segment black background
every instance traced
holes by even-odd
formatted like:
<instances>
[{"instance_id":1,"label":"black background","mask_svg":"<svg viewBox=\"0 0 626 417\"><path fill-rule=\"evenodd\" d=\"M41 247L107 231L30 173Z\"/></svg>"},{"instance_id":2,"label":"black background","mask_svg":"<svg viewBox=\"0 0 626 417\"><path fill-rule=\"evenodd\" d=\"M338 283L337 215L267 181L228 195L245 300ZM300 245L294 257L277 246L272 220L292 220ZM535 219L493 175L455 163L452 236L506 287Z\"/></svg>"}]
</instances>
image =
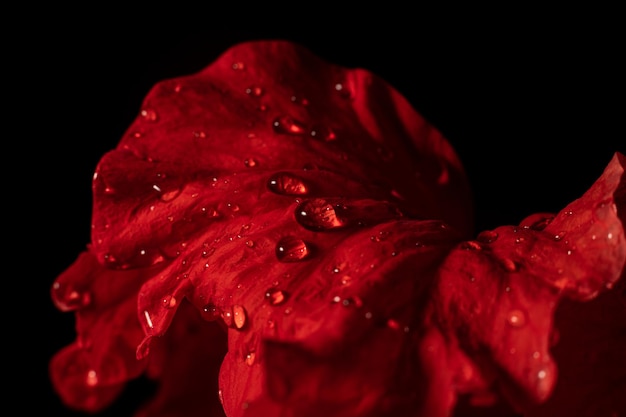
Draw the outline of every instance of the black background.
<instances>
[{"instance_id":1,"label":"black background","mask_svg":"<svg viewBox=\"0 0 626 417\"><path fill-rule=\"evenodd\" d=\"M267 22L259 29L237 20L218 28L212 25L222 18L212 11L203 22L194 11L171 8L159 19L138 15L125 19L81 11L33 21L25 19L18 35L7 39L6 88L16 95L9 95L8 128L5 139L5 218L11 250L6 280L20 284L13 294L5 335L5 346L19 350L11 375L10 392L15 392L22 415L44 409L46 415L65 416L77 415L64 409L49 385L46 366L52 354L73 340L73 316L55 311L48 294L53 280L70 264L89 241L92 173L102 154L114 147L138 112L142 98L158 80L197 72L217 58L227 48L240 41L275 38L288 39L301 43L325 59L344 66L368 68L391 83L452 142L465 165L476 197L477 230L518 222L530 212L557 211L584 192L602 172L615 151L626 152L623 118L623 68L618 56L624 52L623 32L609 11L569 20L556 15L552 18L509 21L509 14L495 19L460 21L438 16L421 15L401 24L380 15L375 24L349 19L316 19L313 24L287 28ZM142 388L133 385L120 404L102 415L126 416L141 396Z\"/></svg>"}]
</instances>

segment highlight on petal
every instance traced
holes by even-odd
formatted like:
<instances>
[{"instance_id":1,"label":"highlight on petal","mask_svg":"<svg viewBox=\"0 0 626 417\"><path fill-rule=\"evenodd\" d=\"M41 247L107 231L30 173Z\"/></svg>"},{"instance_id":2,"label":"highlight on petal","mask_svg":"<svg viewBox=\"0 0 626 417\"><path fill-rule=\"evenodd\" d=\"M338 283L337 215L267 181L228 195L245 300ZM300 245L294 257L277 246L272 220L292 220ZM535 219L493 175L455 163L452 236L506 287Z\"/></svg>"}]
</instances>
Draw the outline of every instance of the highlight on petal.
<instances>
[{"instance_id":1,"label":"highlight on petal","mask_svg":"<svg viewBox=\"0 0 626 417\"><path fill-rule=\"evenodd\" d=\"M585 325L600 322L606 294L623 294L625 194L624 156L617 153L597 182L582 197L554 215L537 212L517 226L503 226L474 236L470 194L465 171L449 143L391 86L367 70L343 68L324 61L298 45L281 41L260 41L236 45L199 73L160 82L148 93L136 118L116 148L103 156L93 178L93 221L90 247L53 285L52 297L59 310L76 312L77 339L51 360L51 378L63 401L73 408L95 413L114 401L126 382L143 374L157 383L157 394L136 415L199 416L211 412L235 417L292 416L444 416L485 411L541 413L573 392L586 392L595 402L597 392L561 385L562 364L575 367L568 345L582 337L567 313L571 302L587 302L588 316L570 315ZM613 298L611 312L597 338L618 337L624 329ZM600 377L618 384L624 375L605 372ZM614 411L612 396L597 405ZM614 345L597 352L612 358ZM578 382L590 372L571 373Z\"/></svg>"}]
</instances>

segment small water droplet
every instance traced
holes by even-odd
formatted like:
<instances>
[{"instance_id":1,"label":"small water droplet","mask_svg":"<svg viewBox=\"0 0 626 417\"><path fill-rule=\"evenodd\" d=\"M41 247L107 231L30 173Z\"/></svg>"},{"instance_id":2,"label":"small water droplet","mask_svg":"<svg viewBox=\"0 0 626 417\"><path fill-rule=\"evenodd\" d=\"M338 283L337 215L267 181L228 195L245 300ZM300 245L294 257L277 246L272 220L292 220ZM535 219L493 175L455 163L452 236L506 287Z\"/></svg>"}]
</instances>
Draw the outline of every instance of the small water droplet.
<instances>
[{"instance_id":1,"label":"small water droplet","mask_svg":"<svg viewBox=\"0 0 626 417\"><path fill-rule=\"evenodd\" d=\"M505 270L509 272L514 272L518 270L518 265L516 262L509 258L505 258L500 260L500 263Z\"/></svg>"},{"instance_id":2,"label":"small water droplet","mask_svg":"<svg viewBox=\"0 0 626 417\"><path fill-rule=\"evenodd\" d=\"M273 128L276 133L284 134L297 135L304 135L306 132L306 128L305 124L288 116L282 116L275 119L272 123Z\"/></svg>"},{"instance_id":3,"label":"small water droplet","mask_svg":"<svg viewBox=\"0 0 626 417\"><path fill-rule=\"evenodd\" d=\"M268 289L265 293L265 298L269 303L269 304L274 306L283 304L287 298L287 293L277 288L273 288Z\"/></svg>"},{"instance_id":4,"label":"small water droplet","mask_svg":"<svg viewBox=\"0 0 626 417\"><path fill-rule=\"evenodd\" d=\"M211 302L206 304L202 307L203 316L205 320L209 321L213 321L217 319L221 314L218 308L214 303Z\"/></svg>"},{"instance_id":5,"label":"small water droplet","mask_svg":"<svg viewBox=\"0 0 626 417\"><path fill-rule=\"evenodd\" d=\"M248 366L252 366L254 364L256 355L254 351L250 351L252 352L247 353L245 358L245 362Z\"/></svg>"},{"instance_id":6,"label":"small water droplet","mask_svg":"<svg viewBox=\"0 0 626 417\"><path fill-rule=\"evenodd\" d=\"M258 164L257 160L253 158L249 158L244 160L244 165L249 168L256 167Z\"/></svg>"},{"instance_id":7,"label":"small water droplet","mask_svg":"<svg viewBox=\"0 0 626 417\"><path fill-rule=\"evenodd\" d=\"M352 93L350 90L345 84L341 83L337 83L334 85L334 89L339 93L342 98L348 99L352 97Z\"/></svg>"},{"instance_id":8,"label":"small water droplet","mask_svg":"<svg viewBox=\"0 0 626 417\"><path fill-rule=\"evenodd\" d=\"M243 70L245 68L245 64L242 62L236 62L232 64L231 68L234 70Z\"/></svg>"},{"instance_id":9,"label":"small water droplet","mask_svg":"<svg viewBox=\"0 0 626 417\"><path fill-rule=\"evenodd\" d=\"M325 230L329 230L343 227L346 224L338 217L337 212L338 206L331 204L325 200L319 198L317 199L306 200L298 205L295 211L296 220L303 226L308 229L316 231Z\"/></svg>"},{"instance_id":10,"label":"small water droplet","mask_svg":"<svg viewBox=\"0 0 626 417\"><path fill-rule=\"evenodd\" d=\"M324 125L318 125L313 126L310 131L310 135L312 138L326 142L331 142L336 140L336 135L332 129Z\"/></svg>"},{"instance_id":11,"label":"small water droplet","mask_svg":"<svg viewBox=\"0 0 626 417\"><path fill-rule=\"evenodd\" d=\"M498 233L494 231L490 230L486 230L488 231L483 231L479 233L476 240L477 240L482 243L487 244L491 243L497 239L498 237Z\"/></svg>"},{"instance_id":12,"label":"small water droplet","mask_svg":"<svg viewBox=\"0 0 626 417\"><path fill-rule=\"evenodd\" d=\"M214 247L206 247L202 250L201 254L202 258L207 258L209 257L215 252L216 248Z\"/></svg>"},{"instance_id":13,"label":"small water droplet","mask_svg":"<svg viewBox=\"0 0 626 417\"><path fill-rule=\"evenodd\" d=\"M157 121L158 117L157 112L151 109L142 109L140 113L140 114L144 119L152 122Z\"/></svg>"},{"instance_id":14,"label":"small water droplet","mask_svg":"<svg viewBox=\"0 0 626 417\"><path fill-rule=\"evenodd\" d=\"M286 236L281 238L277 244L275 250L276 255L279 261L286 262L293 262L302 260L308 257L310 253L309 249L306 243L302 240L293 236Z\"/></svg>"},{"instance_id":15,"label":"small water droplet","mask_svg":"<svg viewBox=\"0 0 626 417\"><path fill-rule=\"evenodd\" d=\"M87 291L83 291L66 284L61 285L59 282L55 282L52 286L51 296L55 305L60 311L67 312L77 310L87 306L91 303L91 293Z\"/></svg>"},{"instance_id":16,"label":"small water droplet","mask_svg":"<svg viewBox=\"0 0 626 417\"><path fill-rule=\"evenodd\" d=\"M537 231L543 231L547 225L551 223L554 218L554 215L550 213L535 213L525 218L525 219L519 224L525 228Z\"/></svg>"},{"instance_id":17,"label":"small water droplet","mask_svg":"<svg viewBox=\"0 0 626 417\"><path fill-rule=\"evenodd\" d=\"M233 313L232 308L226 308L221 312L221 316L226 326L231 327L233 324Z\"/></svg>"},{"instance_id":18,"label":"small water droplet","mask_svg":"<svg viewBox=\"0 0 626 417\"><path fill-rule=\"evenodd\" d=\"M246 88L245 92L249 95L255 97L259 97L263 95L264 94L264 90L261 87L257 86L251 86L247 88Z\"/></svg>"},{"instance_id":19,"label":"small water droplet","mask_svg":"<svg viewBox=\"0 0 626 417\"><path fill-rule=\"evenodd\" d=\"M371 240L374 242L381 242L387 240L387 239L389 236L390 232L388 231L379 231L378 234L377 234L370 236L370 240Z\"/></svg>"},{"instance_id":20,"label":"small water droplet","mask_svg":"<svg viewBox=\"0 0 626 417\"><path fill-rule=\"evenodd\" d=\"M246 312L243 306L239 305L235 305L232 307L233 315L233 322L234 326L238 329L242 329L245 326L247 317L246 316Z\"/></svg>"},{"instance_id":21,"label":"small water droplet","mask_svg":"<svg viewBox=\"0 0 626 417\"><path fill-rule=\"evenodd\" d=\"M462 243L461 246L462 249L469 250L482 250L482 246L479 242L472 240L471 241L467 241Z\"/></svg>"},{"instance_id":22,"label":"small water droplet","mask_svg":"<svg viewBox=\"0 0 626 417\"><path fill-rule=\"evenodd\" d=\"M559 241L562 240L566 233L565 231L560 231L560 232L553 236L553 238L555 241Z\"/></svg>"},{"instance_id":23,"label":"small water droplet","mask_svg":"<svg viewBox=\"0 0 626 417\"><path fill-rule=\"evenodd\" d=\"M523 311L517 309L510 311L506 319L508 324L513 327L518 328L522 327L525 325L526 321L526 317Z\"/></svg>"},{"instance_id":24,"label":"small water droplet","mask_svg":"<svg viewBox=\"0 0 626 417\"><path fill-rule=\"evenodd\" d=\"M305 184L302 179L292 174L285 172L279 172L271 175L267 182L267 186L269 190L275 193L283 195L304 195L308 193L308 188Z\"/></svg>"},{"instance_id":25,"label":"small water droplet","mask_svg":"<svg viewBox=\"0 0 626 417\"><path fill-rule=\"evenodd\" d=\"M222 389L218 389L218 397L221 405L223 406L224 404L223 393Z\"/></svg>"},{"instance_id":26,"label":"small water droplet","mask_svg":"<svg viewBox=\"0 0 626 417\"><path fill-rule=\"evenodd\" d=\"M171 295L167 295L161 300L162 304L163 307L167 308L171 308L175 307L177 303L177 299L173 296Z\"/></svg>"},{"instance_id":27,"label":"small water droplet","mask_svg":"<svg viewBox=\"0 0 626 417\"><path fill-rule=\"evenodd\" d=\"M251 247L250 248L254 247L255 244L253 240L249 239L248 238L245 243L247 247Z\"/></svg>"}]
</instances>

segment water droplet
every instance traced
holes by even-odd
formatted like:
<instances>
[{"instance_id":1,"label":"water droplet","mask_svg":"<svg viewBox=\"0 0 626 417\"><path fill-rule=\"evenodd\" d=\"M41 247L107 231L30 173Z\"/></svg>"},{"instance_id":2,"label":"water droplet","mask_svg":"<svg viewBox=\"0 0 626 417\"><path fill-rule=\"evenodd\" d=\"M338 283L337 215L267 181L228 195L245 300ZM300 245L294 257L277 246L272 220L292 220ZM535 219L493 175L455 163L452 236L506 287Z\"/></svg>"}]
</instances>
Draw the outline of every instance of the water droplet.
<instances>
[{"instance_id":1,"label":"water droplet","mask_svg":"<svg viewBox=\"0 0 626 417\"><path fill-rule=\"evenodd\" d=\"M310 131L310 136L315 139L327 142L330 142L336 140L336 135L332 129L324 125L318 125L313 126Z\"/></svg>"},{"instance_id":2,"label":"water droplet","mask_svg":"<svg viewBox=\"0 0 626 417\"><path fill-rule=\"evenodd\" d=\"M252 366L254 364L256 355L254 351L252 351L248 353L245 358L245 362L248 366Z\"/></svg>"},{"instance_id":3,"label":"water droplet","mask_svg":"<svg viewBox=\"0 0 626 417\"><path fill-rule=\"evenodd\" d=\"M513 327L518 328L522 327L525 325L526 321L526 317L523 311L517 309L510 311L506 319L508 324Z\"/></svg>"},{"instance_id":4,"label":"water droplet","mask_svg":"<svg viewBox=\"0 0 626 417\"><path fill-rule=\"evenodd\" d=\"M505 270L509 272L514 272L518 270L518 266L516 262L509 258L503 258L505 259L500 259L500 263Z\"/></svg>"},{"instance_id":5,"label":"water droplet","mask_svg":"<svg viewBox=\"0 0 626 417\"><path fill-rule=\"evenodd\" d=\"M253 158L249 158L244 160L244 165L249 168L256 167L258 164L257 160Z\"/></svg>"},{"instance_id":6,"label":"water droplet","mask_svg":"<svg viewBox=\"0 0 626 417\"><path fill-rule=\"evenodd\" d=\"M163 307L167 308L171 308L175 307L177 303L177 299L175 297L171 295L167 295L162 299L162 303Z\"/></svg>"},{"instance_id":7,"label":"water droplet","mask_svg":"<svg viewBox=\"0 0 626 417\"><path fill-rule=\"evenodd\" d=\"M232 308L227 308L221 312L221 316L226 326L231 327L233 324L233 313Z\"/></svg>"},{"instance_id":8,"label":"water droplet","mask_svg":"<svg viewBox=\"0 0 626 417\"><path fill-rule=\"evenodd\" d=\"M283 291L277 288L273 288L268 289L265 293L265 298L269 303L269 304L274 306L283 304L287 298L287 294Z\"/></svg>"},{"instance_id":9,"label":"water droplet","mask_svg":"<svg viewBox=\"0 0 626 417\"><path fill-rule=\"evenodd\" d=\"M251 86L247 88L246 88L245 92L249 95L255 97L259 97L263 95L264 94L264 90L261 87L257 86Z\"/></svg>"},{"instance_id":10,"label":"water droplet","mask_svg":"<svg viewBox=\"0 0 626 417\"><path fill-rule=\"evenodd\" d=\"M246 312L243 306L239 305L234 305L232 309L233 313L233 322L234 326L238 329L242 329L245 326L247 317L246 316Z\"/></svg>"},{"instance_id":11,"label":"water droplet","mask_svg":"<svg viewBox=\"0 0 626 417\"><path fill-rule=\"evenodd\" d=\"M467 250L482 250L482 246L479 242L472 240L473 241L468 241L464 242L461 244L461 248Z\"/></svg>"},{"instance_id":12,"label":"water droplet","mask_svg":"<svg viewBox=\"0 0 626 417\"><path fill-rule=\"evenodd\" d=\"M306 133L306 128L305 124L292 118L288 116L282 116L275 119L272 124L273 128L276 133L284 134L297 135L302 135Z\"/></svg>"},{"instance_id":13,"label":"water droplet","mask_svg":"<svg viewBox=\"0 0 626 417\"><path fill-rule=\"evenodd\" d=\"M213 321L217 319L221 314L217 306L213 303L207 303L207 304L203 306L202 310L204 319L208 321Z\"/></svg>"},{"instance_id":14,"label":"water droplet","mask_svg":"<svg viewBox=\"0 0 626 417\"><path fill-rule=\"evenodd\" d=\"M91 387L95 387L98 383L98 377L96 371L92 369L87 372L86 380L85 382L87 386Z\"/></svg>"},{"instance_id":15,"label":"water droplet","mask_svg":"<svg viewBox=\"0 0 626 417\"><path fill-rule=\"evenodd\" d=\"M352 97L352 92L348 89L346 85L342 83L336 83L334 87L335 90L339 93L342 98L348 99Z\"/></svg>"},{"instance_id":16,"label":"water droplet","mask_svg":"<svg viewBox=\"0 0 626 417\"><path fill-rule=\"evenodd\" d=\"M307 200L299 204L295 211L296 220L303 226L308 229L316 231L323 230L329 230L339 228L345 226L345 223L337 215L337 210L339 207L330 203L323 199L315 199Z\"/></svg>"},{"instance_id":17,"label":"water droplet","mask_svg":"<svg viewBox=\"0 0 626 417\"><path fill-rule=\"evenodd\" d=\"M560 232L553 236L553 238L555 241L559 241L562 240L566 233L565 231L560 231Z\"/></svg>"},{"instance_id":18,"label":"water droplet","mask_svg":"<svg viewBox=\"0 0 626 417\"><path fill-rule=\"evenodd\" d=\"M248 238L245 243L247 247L251 247L250 248L254 247L255 244L253 240L249 239Z\"/></svg>"},{"instance_id":19,"label":"water droplet","mask_svg":"<svg viewBox=\"0 0 626 417\"><path fill-rule=\"evenodd\" d=\"M233 63L232 66L231 66L233 70L243 70L245 68L245 64L242 62L237 62Z\"/></svg>"},{"instance_id":20,"label":"water droplet","mask_svg":"<svg viewBox=\"0 0 626 417\"><path fill-rule=\"evenodd\" d=\"M370 236L370 240L371 240L374 242L379 242L387 240L388 237L390 233L389 231L379 231L379 233L375 235Z\"/></svg>"},{"instance_id":21,"label":"water droplet","mask_svg":"<svg viewBox=\"0 0 626 417\"><path fill-rule=\"evenodd\" d=\"M554 215L550 213L535 213L525 218L525 219L519 224L525 228L531 229L536 231L540 231L544 230L547 225L551 223L554 218Z\"/></svg>"},{"instance_id":22,"label":"water droplet","mask_svg":"<svg viewBox=\"0 0 626 417\"><path fill-rule=\"evenodd\" d=\"M208 248L204 248L201 253L202 258L207 258L209 257L215 252L216 248L214 247L206 247Z\"/></svg>"},{"instance_id":23,"label":"water droplet","mask_svg":"<svg viewBox=\"0 0 626 417\"><path fill-rule=\"evenodd\" d=\"M51 296L55 305L60 311L67 312L77 310L87 306L91 303L91 292L79 290L67 284L60 284L59 282L55 282L52 286Z\"/></svg>"},{"instance_id":24,"label":"water droplet","mask_svg":"<svg viewBox=\"0 0 626 417\"><path fill-rule=\"evenodd\" d=\"M150 109L142 109L140 113L141 116L146 120L153 122L157 120L158 119L158 115L157 114L154 110Z\"/></svg>"},{"instance_id":25,"label":"water droplet","mask_svg":"<svg viewBox=\"0 0 626 417\"><path fill-rule=\"evenodd\" d=\"M275 250L278 260L284 262L293 262L302 260L309 256L309 249L304 241L293 236L286 236L281 238L277 244Z\"/></svg>"},{"instance_id":26,"label":"water droplet","mask_svg":"<svg viewBox=\"0 0 626 417\"><path fill-rule=\"evenodd\" d=\"M218 397L221 405L223 406L224 404L223 393L222 389L218 389Z\"/></svg>"},{"instance_id":27,"label":"water droplet","mask_svg":"<svg viewBox=\"0 0 626 417\"><path fill-rule=\"evenodd\" d=\"M159 193L159 197L161 201L166 202L171 202L181 194L181 190L179 189L175 189L167 191L164 191L156 185L153 185L153 188Z\"/></svg>"},{"instance_id":28,"label":"water droplet","mask_svg":"<svg viewBox=\"0 0 626 417\"><path fill-rule=\"evenodd\" d=\"M272 175L267 182L267 186L269 190L275 193L283 195L307 195L308 189L302 179L292 174L285 172L279 172Z\"/></svg>"},{"instance_id":29,"label":"water droplet","mask_svg":"<svg viewBox=\"0 0 626 417\"><path fill-rule=\"evenodd\" d=\"M492 243L494 241L498 238L498 233L494 231L488 230L489 231L484 231L478 234L477 239L480 242L486 244Z\"/></svg>"}]
</instances>

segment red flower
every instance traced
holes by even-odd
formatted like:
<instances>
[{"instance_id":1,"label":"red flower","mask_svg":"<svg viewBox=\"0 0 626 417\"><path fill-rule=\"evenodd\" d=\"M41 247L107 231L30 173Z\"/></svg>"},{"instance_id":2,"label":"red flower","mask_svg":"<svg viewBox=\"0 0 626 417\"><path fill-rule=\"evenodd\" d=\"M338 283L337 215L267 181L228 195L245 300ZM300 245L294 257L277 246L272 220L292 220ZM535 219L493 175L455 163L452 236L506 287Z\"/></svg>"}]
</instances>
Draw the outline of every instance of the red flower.
<instances>
[{"instance_id":1,"label":"red flower","mask_svg":"<svg viewBox=\"0 0 626 417\"><path fill-rule=\"evenodd\" d=\"M93 179L92 243L53 284L52 296L59 309L76 313L77 340L54 356L49 369L56 390L69 408L96 412L113 403L128 381L144 375L157 381L157 393L137 416L376 416L437 416L524 412L525 416L586 415L599 410L612 416L624 412L623 391L626 386L626 316L623 274L626 252L623 223L626 215L625 156L617 152L590 190L557 214L534 214L517 226L504 226L473 236L470 193L463 167L449 143L387 83L366 70L342 68L323 61L297 45L277 40L236 45L200 73L161 82L146 97L139 115L116 148L101 159Z\"/></svg>"}]
</instances>

